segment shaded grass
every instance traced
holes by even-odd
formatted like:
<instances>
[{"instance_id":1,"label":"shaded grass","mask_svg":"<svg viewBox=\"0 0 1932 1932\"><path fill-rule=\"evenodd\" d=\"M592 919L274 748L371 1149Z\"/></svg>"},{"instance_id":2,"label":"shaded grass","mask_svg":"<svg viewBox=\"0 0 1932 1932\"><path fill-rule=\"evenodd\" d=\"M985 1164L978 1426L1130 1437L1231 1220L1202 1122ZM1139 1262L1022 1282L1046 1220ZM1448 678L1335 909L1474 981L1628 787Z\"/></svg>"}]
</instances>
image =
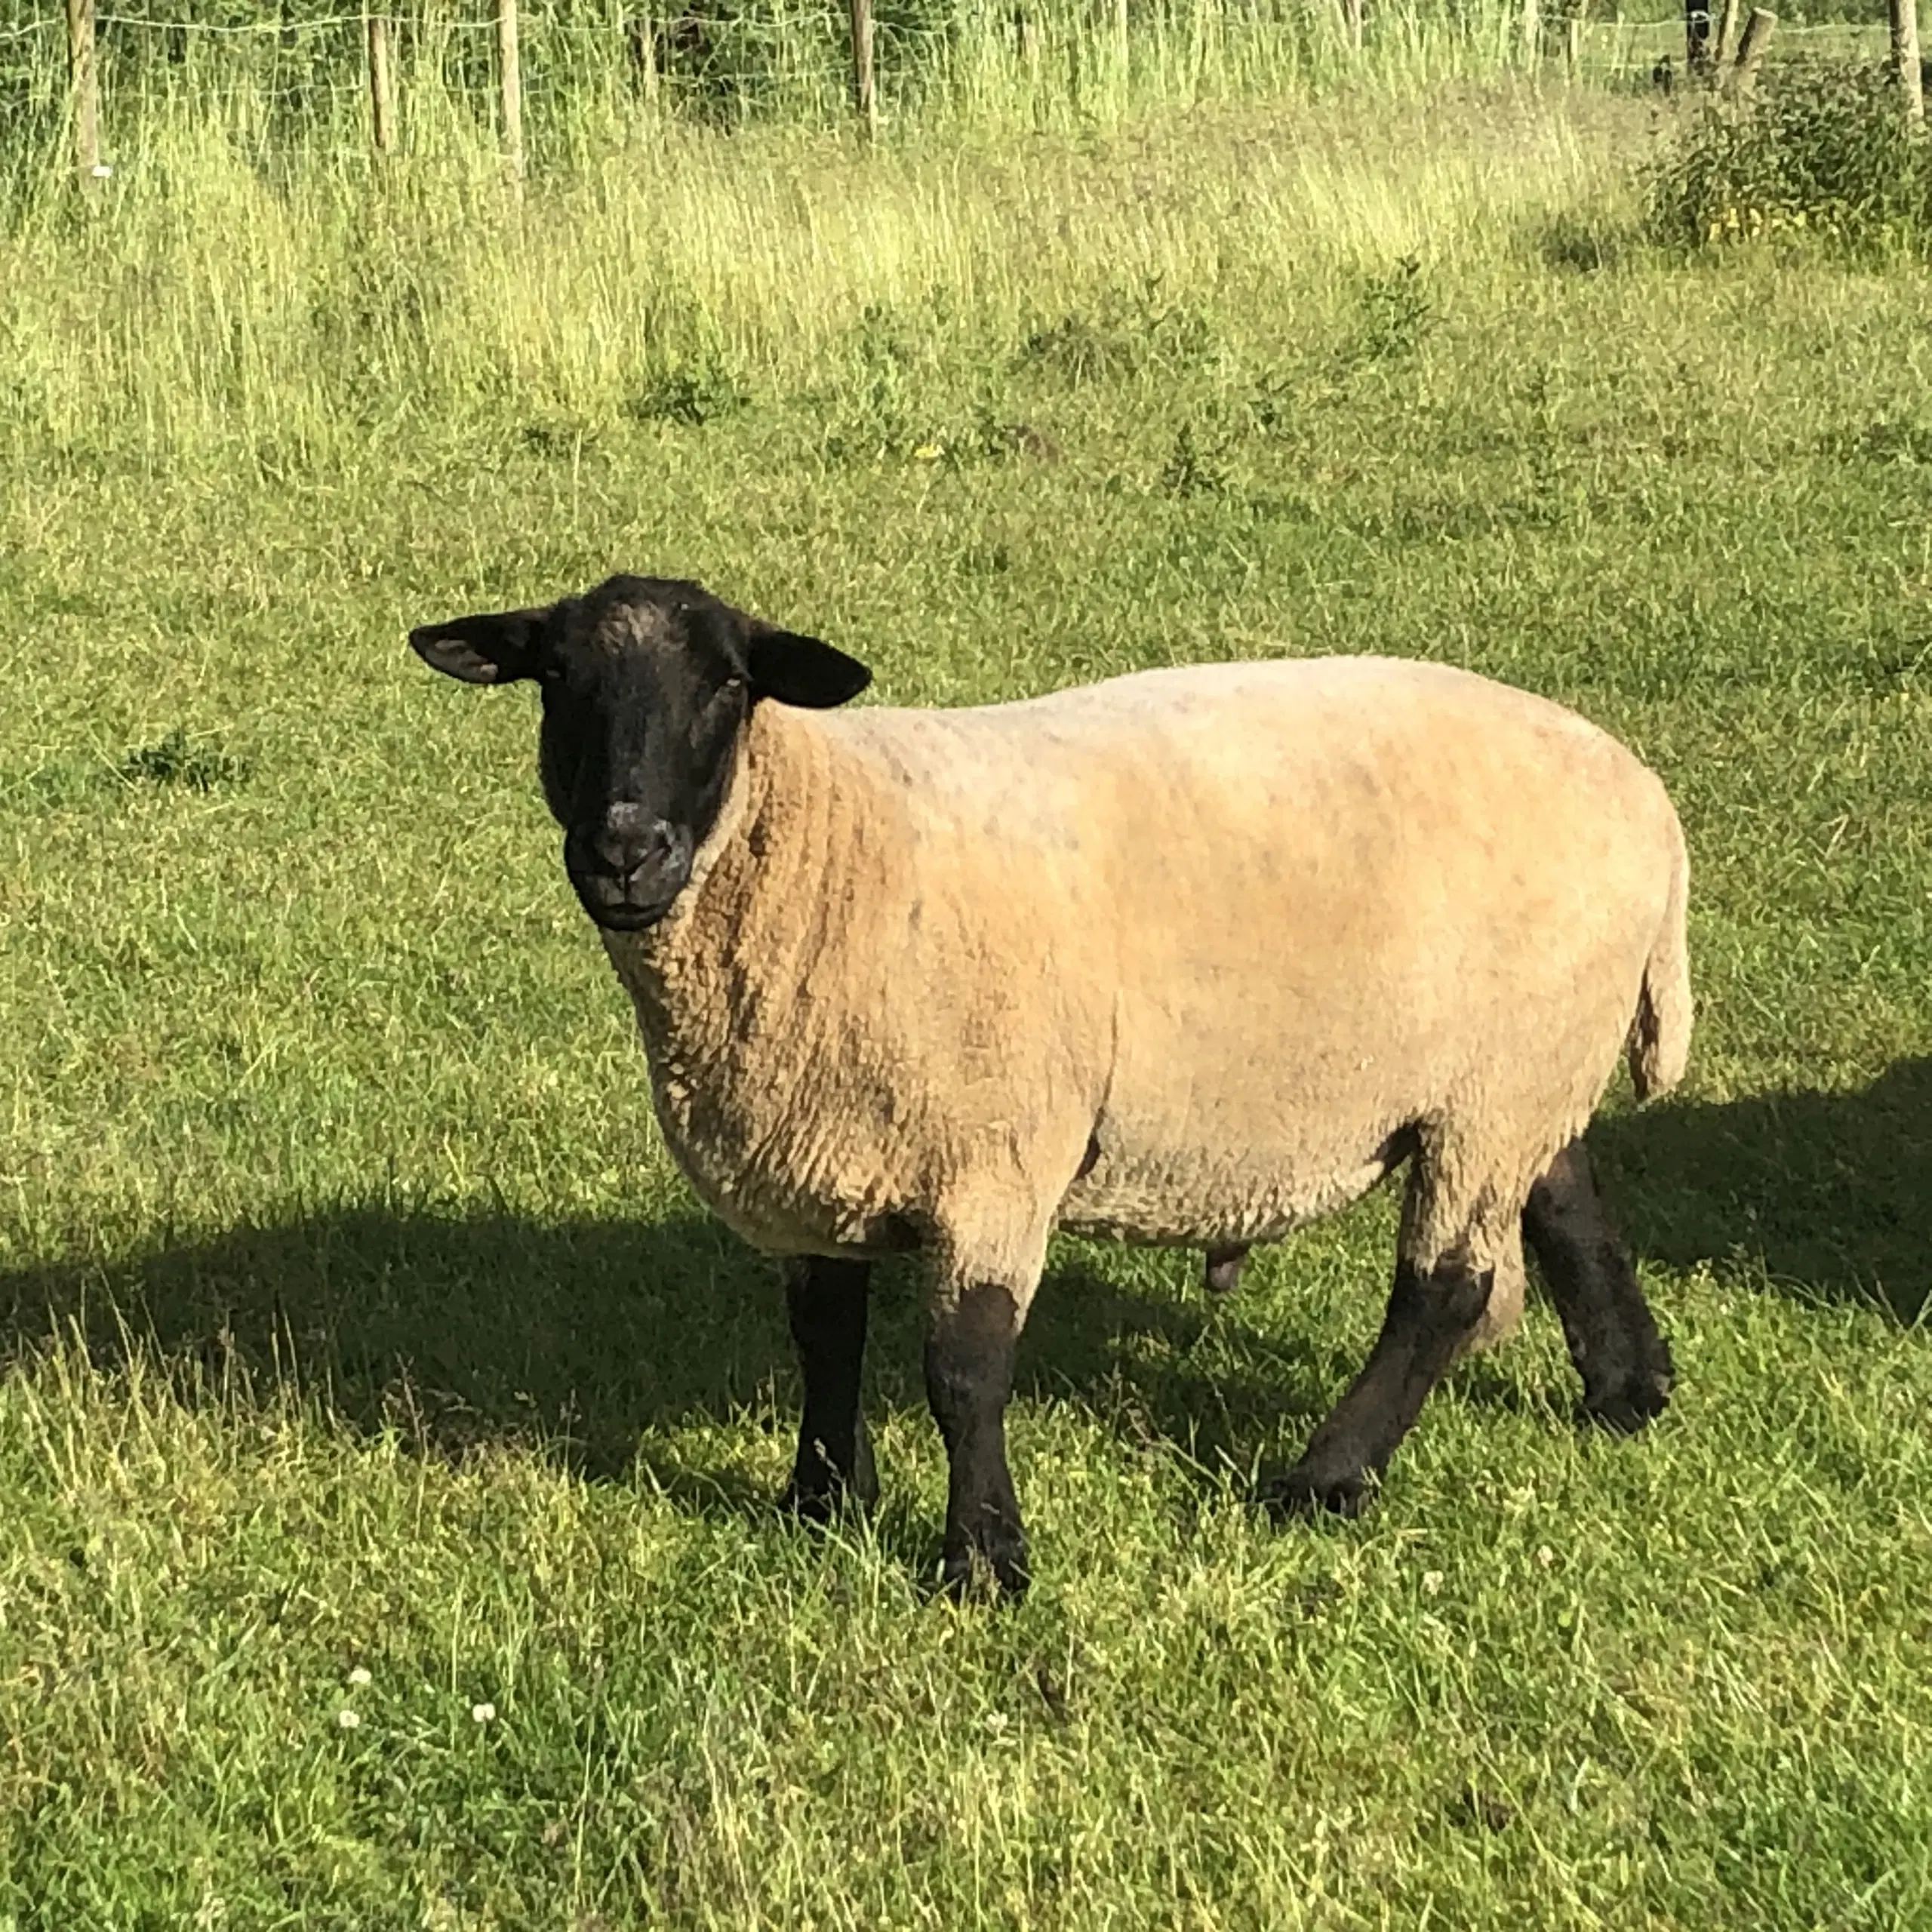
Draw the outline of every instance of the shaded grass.
<instances>
[{"instance_id":1,"label":"shaded grass","mask_svg":"<svg viewBox=\"0 0 1932 1932\"><path fill-rule=\"evenodd\" d=\"M254 323L346 289L341 234L237 223L223 248L155 205L79 244L162 277L143 332L33 271L5 297L27 358L0 485L0 1912L23 1925L1212 1924L1896 1925L1926 1918L1931 1368L1912 1317L1927 1291L1932 571L1910 398L1927 392L1925 275L1757 250L1686 272L1631 251L1602 270L1545 245L1567 194L1624 208L1605 123L1474 101L1386 120L1369 136L1246 115L1029 156L820 157L838 245L808 250L755 143L548 203L517 242L487 209L420 262L423 334L358 323L342 361ZM528 694L457 703L402 649L408 623L582 585L617 567L685 573L866 657L889 701L972 701L1159 662L1363 648L1460 661L1567 700L1638 744L1669 778L1692 838L1700 1035L1684 1094L1603 1123L1603 1159L1681 1367L1677 1406L1639 1441L1580 1433L1554 1324L1453 1378L1361 1525L1276 1531L1246 1506L1253 1471L1291 1455L1373 1334L1393 1229L1384 1196L1264 1256L1231 1306L1208 1306L1183 1258L1060 1243L1027 1337L1013 1435L1041 1582L1017 1611L961 1614L928 1600L944 1475L918 1398L917 1282L887 1275L869 1371L887 1500L875 1524L813 1538L777 1521L795 1385L770 1272L698 1214L661 1154L623 1001L571 900L534 785ZM660 196L704 193L714 225L679 226Z\"/></svg>"}]
</instances>

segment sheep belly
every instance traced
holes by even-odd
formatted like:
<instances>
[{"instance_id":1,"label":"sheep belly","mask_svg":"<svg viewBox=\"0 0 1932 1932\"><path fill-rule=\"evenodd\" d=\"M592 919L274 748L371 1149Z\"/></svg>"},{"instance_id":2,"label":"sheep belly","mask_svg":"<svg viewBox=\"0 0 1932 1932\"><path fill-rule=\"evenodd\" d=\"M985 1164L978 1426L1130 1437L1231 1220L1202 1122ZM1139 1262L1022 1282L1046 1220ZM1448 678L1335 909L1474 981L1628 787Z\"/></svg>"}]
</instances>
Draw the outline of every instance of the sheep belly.
<instances>
[{"instance_id":1,"label":"sheep belly","mask_svg":"<svg viewBox=\"0 0 1932 1932\"><path fill-rule=\"evenodd\" d=\"M1378 1144L1334 1149L1303 1168L1278 1167L1231 1155L1226 1147L1141 1145L1103 1155L1066 1195L1057 1217L1059 1225L1075 1235L1140 1244L1214 1248L1273 1241L1352 1203L1383 1180L1407 1149L1401 1136L1385 1136ZM1112 1124L1103 1121L1096 1138L1105 1143Z\"/></svg>"}]
</instances>

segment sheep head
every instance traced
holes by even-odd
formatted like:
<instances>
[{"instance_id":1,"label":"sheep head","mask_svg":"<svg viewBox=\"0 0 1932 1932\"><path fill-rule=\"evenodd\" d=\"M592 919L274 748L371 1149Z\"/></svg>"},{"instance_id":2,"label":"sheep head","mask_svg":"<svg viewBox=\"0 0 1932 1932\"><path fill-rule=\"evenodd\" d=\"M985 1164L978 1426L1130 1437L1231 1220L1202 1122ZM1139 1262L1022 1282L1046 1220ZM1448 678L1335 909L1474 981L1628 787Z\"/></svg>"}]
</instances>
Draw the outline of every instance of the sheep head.
<instances>
[{"instance_id":1,"label":"sheep head","mask_svg":"<svg viewBox=\"0 0 1932 1932\"><path fill-rule=\"evenodd\" d=\"M663 919L689 879L693 858L715 821L734 768L738 740L754 704L767 700L814 709L836 706L860 694L870 681L866 667L819 639L782 629L729 606L693 582L617 576L586 592L543 608L474 615L413 629L410 645L431 666L469 684L536 681L543 700L539 770L546 800L565 833L564 863L581 904L596 924L616 932L640 932Z\"/></svg>"}]
</instances>

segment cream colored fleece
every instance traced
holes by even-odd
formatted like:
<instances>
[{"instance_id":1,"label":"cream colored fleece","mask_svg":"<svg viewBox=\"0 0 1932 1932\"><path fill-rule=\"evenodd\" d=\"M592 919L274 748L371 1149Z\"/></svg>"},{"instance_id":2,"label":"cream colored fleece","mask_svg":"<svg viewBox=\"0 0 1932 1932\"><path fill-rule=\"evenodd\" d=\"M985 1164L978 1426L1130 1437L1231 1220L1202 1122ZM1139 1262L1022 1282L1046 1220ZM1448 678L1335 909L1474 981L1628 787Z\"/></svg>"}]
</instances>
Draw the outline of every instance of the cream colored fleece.
<instances>
[{"instance_id":1,"label":"cream colored fleece","mask_svg":"<svg viewBox=\"0 0 1932 1932\"><path fill-rule=\"evenodd\" d=\"M775 1252L866 1253L918 1239L937 1254L940 1289L997 1279L1026 1305L1051 1227L1201 1247L1267 1240L1356 1198L1414 1144L1402 1251L1425 1266L1457 1244L1498 1272L1485 1340L1512 1325L1522 1297L1518 1215L1531 1180L1589 1118L1626 1038L1641 1090L1668 1088L1682 1072L1690 1021L1683 934L1686 858L1676 817L1659 780L1613 739L1558 706L1460 671L1424 663L1343 657L1157 670L1021 703L964 710L755 709L724 810L677 906L653 932L604 939L638 1012L659 1117L672 1153L705 1201L753 1244Z\"/></svg>"}]
</instances>

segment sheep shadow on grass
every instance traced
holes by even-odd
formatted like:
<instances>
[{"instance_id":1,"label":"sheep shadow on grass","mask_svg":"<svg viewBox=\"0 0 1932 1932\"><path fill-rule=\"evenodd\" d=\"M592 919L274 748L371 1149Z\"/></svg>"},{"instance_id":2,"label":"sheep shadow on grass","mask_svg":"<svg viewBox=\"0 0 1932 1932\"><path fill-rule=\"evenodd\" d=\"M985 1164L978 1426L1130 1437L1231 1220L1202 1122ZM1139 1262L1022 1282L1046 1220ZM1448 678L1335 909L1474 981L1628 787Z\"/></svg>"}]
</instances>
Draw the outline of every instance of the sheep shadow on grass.
<instances>
[{"instance_id":1,"label":"sheep shadow on grass","mask_svg":"<svg viewBox=\"0 0 1932 1932\"><path fill-rule=\"evenodd\" d=\"M463 1214L374 1204L352 1204L155 1244L107 1258L71 1254L0 1274L0 1361L59 1336L78 1336L94 1361L112 1369L137 1350L167 1365L190 1399L235 1383L297 1393L352 1430L392 1430L423 1453L457 1456L492 1443L525 1444L592 1478L638 1475L692 1509L768 1511L776 1491L704 1460L703 1437L672 1445L661 1432L691 1423L740 1426L747 1418L790 1441L800 1394L778 1269L706 1216L685 1209L656 1220L537 1219L507 1211ZM1195 1412L1228 1413L1228 1392L1188 1361L1206 1321L1200 1292L1137 1291L1077 1261L1057 1266L1042 1290L1022 1353L1021 1394L1082 1400L1129 1431L1189 1441ZM877 1269L867 1371L871 1411L923 1407L923 1291L914 1264L898 1261ZM1176 1257L1161 1278L1180 1282L1191 1265ZM1254 1338L1291 1357L1296 1344Z\"/></svg>"},{"instance_id":2,"label":"sheep shadow on grass","mask_svg":"<svg viewBox=\"0 0 1932 1932\"><path fill-rule=\"evenodd\" d=\"M1638 1257L1679 1268L1704 1263L1724 1274L1805 1300L1863 1303L1885 1309L1906 1324L1919 1320L1932 1287L1932 1059L1900 1060L1866 1088L1848 1092L1800 1091L1761 1094L1725 1103L1668 1103L1601 1119L1590 1135L1613 1207Z\"/></svg>"},{"instance_id":3,"label":"sheep shadow on grass","mask_svg":"<svg viewBox=\"0 0 1932 1932\"><path fill-rule=\"evenodd\" d=\"M632 1468L639 1435L652 1423L695 1416L722 1420L758 1407L792 1358L775 1276L717 1224L689 1210L654 1220L537 1220L506 1211L463 1215L366 1204L320 1211L281 1223L247 1225L106 1261L63 1260L0 1277L0 1354L77 1329L92 1356L110 1367L137 1346L181 1369L183 1388L214 1389L240 1373L254 1385L292 1387L356 1430L392 1429L431 1453L457 1454L492 1441L537 1443L588 1475L611 1475Z\"/></svg>"},{"instance_id":4,"label":"sheep shadow on grass","mask_svg":"<svg viewBox=\"0 0 1932 1932\"><path fill-rule=\"evenodd\" d=\"M184 1386L216 1388L234 1370L300 1390L353 1429L394 1429L429 1453L454 1454L491 1441L532 1444L589 1477L641 1475L687 1508L766 1512L774 1496L725 1466L706 1466L701 1444L669 1447L655 1429L754 1420L789 1441L798 1392L777 1271L712 1220L687 1208L651 1221L455 1214L366 1204L161 1244L114 1259L58 1258L0 1275L0 1359L59 1333L78 1331L96 1358L111 1364L137 1344L186 1369ZM1769 1094L1725 1103L1673 1103L1604 1118L1592 1131L1611 1201L1639 1257L1678 1267L1706 1263L1746 1282L1808 1300L1861 1300L1918 1319L1932 1277L1932 1060L1903 1060L1860 1092ZM1174 1444L1204 1466L1243 1466L1304 1435L1358 1365L1349 1343L1309 1321L1257 1324L1244 1296L1216 1306L1199 1290L1198 1257L1131 1266L1073 1243L1057 1249L1022 1344L1020 1393L1079 1404L1126 1436ZM878 1270L869 1361L871 1412L924 1408L920 1369L921 1294L912 1268L896 1263ZM1512 1400L1508 1384L1478 1364L1463 1374L1471 1399Z\"/></svg>"}]
</instances>

